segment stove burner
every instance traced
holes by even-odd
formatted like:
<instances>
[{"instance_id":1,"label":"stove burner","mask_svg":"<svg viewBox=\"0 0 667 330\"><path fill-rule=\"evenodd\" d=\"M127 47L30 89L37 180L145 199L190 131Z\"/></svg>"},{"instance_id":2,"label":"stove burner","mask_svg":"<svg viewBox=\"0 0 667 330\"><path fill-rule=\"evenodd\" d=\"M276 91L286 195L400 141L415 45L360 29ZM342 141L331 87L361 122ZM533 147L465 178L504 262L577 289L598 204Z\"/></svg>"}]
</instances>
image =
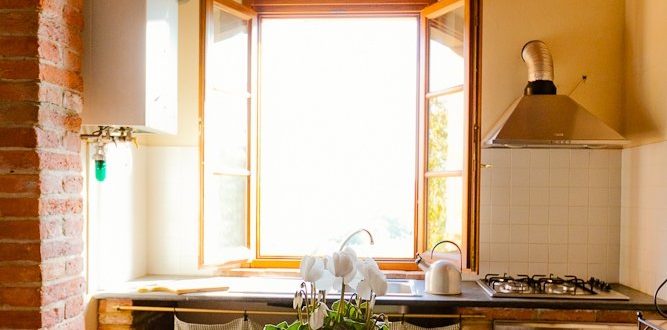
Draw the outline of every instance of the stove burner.
<instances>
[{"instance_id":1,"label":"stove burner","mask_svg":"<svg viewBox=\"0 0 667 330\"><path fill-rule=\"evenodd\" d=\"M518 298L523 297L577 299L599 299L628 300L628 297L611 290L610 284L595 278L591 278L587 281L572 275L566 275L562 277L556 276L552 274L547 275L530 275L520 274L515 276L511 276L506 273L502 275L498 274L487 274L484 279L478 281L485 291L493 297L511 297Z\"/></svg>"},{"instance_id":2,"label":"stove burner","mask_svg":"<svg viewBox=\"0 0 667 330\"><path fill-rule=\"evenodd\" d=\"M551 295L596 295L596 288L607 292L611 288L608 283L592 278L588 282L575 276L567 275L562 278L551 274L549 276L543 275L535 275L529 276L524 274L520 274L515 277L510 276L506 274L501 275L497 274L487 274L483 281L491 288L497 292L504 293L546 294Z\"/></svg>"}]
</instances>

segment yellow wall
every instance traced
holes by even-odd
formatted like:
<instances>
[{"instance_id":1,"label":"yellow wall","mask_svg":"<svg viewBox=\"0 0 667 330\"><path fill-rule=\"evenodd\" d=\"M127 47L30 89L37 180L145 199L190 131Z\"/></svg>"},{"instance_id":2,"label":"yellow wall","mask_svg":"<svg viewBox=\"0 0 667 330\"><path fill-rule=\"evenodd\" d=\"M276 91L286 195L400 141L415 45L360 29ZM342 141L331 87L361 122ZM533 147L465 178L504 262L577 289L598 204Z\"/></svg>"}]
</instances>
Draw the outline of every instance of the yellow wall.
<instances>
[{"instance_id":1,"label":"yellow wall","mask_svg":"<svg viewBox=\"0 0 667 330\"><path fill-rule=\"evenodd\" d=\"M199 49L199 0L179 0L178 65L178 134L174 135L150 134L145 137L142 144L165 146L198 146L198 121Z\"/></svg>"},{"instance_id":2,"label":"yellow wall","mask_svg":"<svg viewBox=\"0 0 667 330\"><path fill-rule=\"evenodd\" d=\"M667 43L664 35L667 30L667 0L627 0L625 7L626 24L625 29L626 55L625 76L625 93L624 130L626 137L630 138L633 145L638 145L667 140Z\"/></svg>"},{"instance_id":3,"label":"yellow wall","mask_svg":"<svg viewBox=\"0 0 667 330\"><path fill-rule=\"evenodd\" d=\"M550 49L554 60L555 72L555 82L559 94L568 94L584 74L588 75L588 80L578 88L572 97L616 130L622 129L623 79L623 48L624 0L483 0L482 77L482 137L486 134L506 108L522 93L527 81L527 69L520 56L521 49L526 42L535 39L543 40Z\"/></svg>"}]
</instances>

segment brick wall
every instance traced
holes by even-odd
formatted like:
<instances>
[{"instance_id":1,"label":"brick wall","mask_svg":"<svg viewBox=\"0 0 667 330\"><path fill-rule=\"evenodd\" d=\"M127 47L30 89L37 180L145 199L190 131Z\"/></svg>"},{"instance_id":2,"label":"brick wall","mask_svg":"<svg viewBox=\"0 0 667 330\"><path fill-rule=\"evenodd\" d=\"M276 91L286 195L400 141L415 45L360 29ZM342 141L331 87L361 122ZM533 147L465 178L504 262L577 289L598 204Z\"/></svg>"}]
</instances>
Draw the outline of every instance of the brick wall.
<instances>
[{"instance_id":1,"label":"brick wall","mask_svg":"<svg viewBox=\"0 0 667 330\"><path fill-rule=\"evenodd\" d=\"M82 179L79 153L79 135L83 82L80 74L82 46L81 32L83 23L82 0L0 0L0 328L83 329L83 298L84 286L82 249Z\"/></svg>"}]
</instances>

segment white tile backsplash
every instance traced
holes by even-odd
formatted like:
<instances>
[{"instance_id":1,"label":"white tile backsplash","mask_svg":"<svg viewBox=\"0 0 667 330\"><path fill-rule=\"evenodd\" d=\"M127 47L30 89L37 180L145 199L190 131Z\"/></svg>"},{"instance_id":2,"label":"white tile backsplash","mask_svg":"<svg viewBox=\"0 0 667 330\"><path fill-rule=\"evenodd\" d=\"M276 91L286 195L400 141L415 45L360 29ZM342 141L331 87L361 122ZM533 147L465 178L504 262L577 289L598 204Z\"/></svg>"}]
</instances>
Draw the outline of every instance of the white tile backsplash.
<instances>
[{"instance_id":1,"label":"white tile backsplash","mask_svg":"<svg viewBox=\"0 0 667 330\"><path fill-rule=\"evenodd\" d=\"M619 242L621 209L619 205L622 198L629 198L621 193L621 150L482 149L482 159L493 167L483 169L481 188L481 253L480 274L489 271L514 274L523 273L545 273L572 274L586 278L595 274L606 280L619 279L618 267L614 268L622 257Z\"/></svg>"},{"instance_id":2,"label":"white tile backsplash","mask_svg":"<svg viewBox=\"0 0 667 330\"><path fill-rule=\"evenodd\" d=\"M608 237L609 241L621 241L619 246L614 245L608 250L607 263L611 266L616 259L615 249L619 249L619 278L622 283L650 294L654 293L657 287L667 276L667 199L667 141L625 149L622 151L621 190L620 195L609 193L609 200L612 205L619 199L621 206L620 214L621 220L620 227L614 226L609 227ZM667 290L662 289L660 297L667 300ZM610 186L619 185L616 181L610 179ZM616 172L614 168L610 165L610 173ZM615 159L617 155L610 155L608 159Z\"/></svg>"}]
</instances>

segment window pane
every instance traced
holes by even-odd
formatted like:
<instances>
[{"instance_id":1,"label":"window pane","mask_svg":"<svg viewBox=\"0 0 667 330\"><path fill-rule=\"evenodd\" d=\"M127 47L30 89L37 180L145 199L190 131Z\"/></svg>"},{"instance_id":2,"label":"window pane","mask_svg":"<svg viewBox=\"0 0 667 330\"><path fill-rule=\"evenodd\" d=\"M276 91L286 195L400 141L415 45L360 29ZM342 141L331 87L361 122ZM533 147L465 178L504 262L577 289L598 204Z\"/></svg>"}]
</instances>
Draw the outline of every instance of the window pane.
<instances>
[{"instance_id":1,"label":"window pane","mask_svg":"<svg viewBox=\"0 0 667 330\"><path fill-rule=\"evenodd\" d=\"M443 90L451 87L463 85L464 81L464 61L463 57L464 45L463 41L464 29L464 7L462 6L437 18L429 21L429 91L431 92Z\"/></svg>"},{"instance_id":2,"label":"window pane","mask_svg":"<svg viewBox=\"0 0 667 330\"><path fill-rule=\"evenodd\" d=\"M461 177L430 177L428 180L427 231L427 246L431 247L441 240L451 240L462 246L462 202L463 190ZM450 246L444 249L448 249L453 248Z\"/></svg>"},{"instance_id":3,"label":"window pane","mask_svg":"<svg viewBox=\"0 0 667 330\"><path fill-rule=\"evenodd\" d=\"M465 114L463 92L456 93L432 98L429 100L428 129L428 171L453 171L462 170L463 166L464 149L464 130L465 122L464 118Z\"/></svg>"},{"instance_id":4,"label":"window pane","mask_svg":"<svg viewBox=\"0 0 667 330\"><path fill-rule=\"evenodd\" d=\"M207 70L206 77L207 88L222 90L237 93L244 95L248 93L248 26L247 21L224 12L220 7L214 5L213 12L213 31L212 42L207 54L207 61L206 66Z\"/></svg>"},{"instance_id":5,"label":"window pane","mask_svg":"<svg viewBox=\"0 0 667 330\"><path fill-rule=\"evenodd\" d=\"M204 113L205 133L205 160L207 168L211 170L222 168L247 169L248 149L248 99L245 97L213 91L207 94L206 109Z\"/></svg>"},{"instance_id":6,"label":"window pane","mask_svg":"<svg viewBox=\"0 0 667 330\"><path fill-rule=\"evenodd\" d=\"M246 259L248 255L247 240L248 176L232 176L219 174L240 173L248 170L249 110L249 65L248 48L249 44L248 21L226 13L222 8L214 3L210 30L212 34L207 40L205 94L205 100L203 118L204 156L203 218L204 234L204 264L217 264L232 260Z\"/></svg>"},{"instance_id":7,"label":"window pane","mask_svg":"<svg viewBox=\"0 0 667 330\"><path fill-rule=\"evenodd\" d=\"M206 229L204 235L205 264L218 263L232 259L241 259L247 257L246 240L246 229L247 177L241 176L208 175L205 177L204 210L204 225Z\"/></svg>"},{"instance_id":8,"label":"window pane","mask_svg":"<svg viewBox=\"0 0 667 330\"><path fill-rule=\"evenodd\" d=\"M377 257L414 257L415 186L416 154L417 20L413 18L310 18L306 19L266 19L262 21L260 144L260 255L265 256L297 256L309 253L326 253L337 248L347 234L359 228L367 228L373 233L376 245L360 253Z\"/></svg>"}]
</instances>

